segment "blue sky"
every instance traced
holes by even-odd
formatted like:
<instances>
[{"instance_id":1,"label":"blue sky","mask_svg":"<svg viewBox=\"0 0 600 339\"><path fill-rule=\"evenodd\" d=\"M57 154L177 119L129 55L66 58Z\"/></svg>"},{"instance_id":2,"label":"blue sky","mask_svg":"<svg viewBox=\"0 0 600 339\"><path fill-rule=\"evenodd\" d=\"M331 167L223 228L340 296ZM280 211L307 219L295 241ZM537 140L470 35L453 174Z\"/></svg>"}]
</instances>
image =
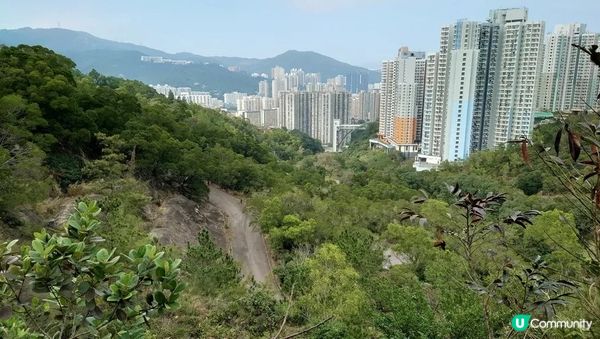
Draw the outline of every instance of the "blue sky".
<instances>
[{"instance_id":1,"label":"blue sky","mask_svg":"<svg viewBox=\"0 0 600 339\"><path fill-rule=\"evenodd\" d=\"M0 0L0 28L39 27L59 27L85 31L103 38L136 43L171 52L187 51L203 55L218 55L252 57L270 57L290 49L315 51L352 64L376 68L382 60L393 57L400 46L408 46L414 50L434 51L437 47L440 26L465 18L473 20L484 20L492 8L528 7L530 20L546 20L546 31L551 30L554 25L560 23L582 22L588 24L588 30L600 32L600 0L538 0L528 1L506 0L411 0L195 0L156 1L152 0L104 0L100 1L72 0Z\"/></svg>"}]
</instances>

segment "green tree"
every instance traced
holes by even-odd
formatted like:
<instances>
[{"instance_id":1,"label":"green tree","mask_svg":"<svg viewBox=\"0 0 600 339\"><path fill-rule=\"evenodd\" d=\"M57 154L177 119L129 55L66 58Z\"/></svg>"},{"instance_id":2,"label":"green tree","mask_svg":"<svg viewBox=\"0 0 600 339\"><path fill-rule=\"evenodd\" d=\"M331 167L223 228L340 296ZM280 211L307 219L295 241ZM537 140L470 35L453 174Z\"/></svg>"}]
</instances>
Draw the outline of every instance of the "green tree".
<instances>
[{"instance_id":1,"label":"green tree","mask_svg":"<svg viewBox=\"0 0 600 339\"><path fill-rule=\"evenodd\" d=\"M95 205L80 202L75 213L71 215L62 232L50 235L44 230L35 234L30 246L23 246L19 254L13 249L16 241L0 244L0 271L8 273L0 275L0 309L22 319L27 328L45 337L68 338L79 338L112 336L127 338L141 338L145 330L144 325L153 314L177 307L179 295L185 287L178 277L180 260L171 260L164 257L164 252L158 252L155 246L145 245L124 255L115 255L115 250L108 250L99 246L103 239L95 234L99 222L97 218L101 210Z\"/></svg>"},{"instance_id":2,"label":"green tree","mask_svg":"<svg viewBox=\"0 0 600 339\"><path fill-rule=\"evenodd\" d=\"M285 215L281 227L272 228L270 232L271 242L276 249L289 251L302 245L309 244L314 235L316 224L314 220L302 220L294 215Z\"/></svg>"},{"instance_id":3,"label":"green tree","mask_svg":"<svg viewBox=\"0 0 600 339\"><path fill-rule=\"evenodd\" d=\"M198 244L188 248L183 267L186 272L190 274L191 286L195 291L201 294L214 295L223 292L239 283L240 277L240 271L232 257L226 254L213 243L207 231L205 230L198 234Z\"/></svg>"},{"instance_id":4,"label":"green tree","mask_svg":"<svg viewBox=\"0 0 600 339\"><path fill-rule=\"evenodd\" d=\"M344 321L353 322L360 318L366 303L366 295L358 283L359 275L355 269L348 263L343 252L335 244L322 244L317 250L314 256L305 261L309 271L309 288L307 293L298 299L302 309L306 309L309 320L317 321L330 316L334 316Z\"/></svg>"},{"instance_id":5,"label":"green tree","mask_svg":"<svg viewBox=\"0 0 600 339\"><path fill-rule=\"evenodd\" d=\"M36 128L45 124L45 120L41 117L41 113L37 105L27 104L19 95L8 95L0 98L0 214L9 212L15 207L21 204L39 201L47 195L50 187L49 173L43 165L45 153L34 143L34 139L40 142L47 140L41 135L36 135L31 132Z\"/></svg>"},{"instance_id":6,"label":"green tree","mask_svg":"<svg viewBox=\"0 0 600 339\"><path fill-rule=\"evenodd\" d=\"M541 213L523 232L523 243L522 247L528 257L534 257L539 255L547 262L549 266L557 270L566 276L577 276L581 274L582 265L586 265L585 252L576 235L570 228L564 227L564 223L574 224L575 220L571 213L567 213L557 210L553 210Z\"/></svg>"},{"instance_id":7,"label":"green tree","mask_svg":"<svg viewBox=\"0 0 600 339\"><path fill-rule=\"evenodd\" d=\"M96 137L103 147L102 148L102 154L100 159L87 161L83 169L83 173L90 178L99 178L112 179L119 178L123 175L127 168L127 165L125 164L126 156L122 151L125 146L125 143L118 135L108 136L103 133L97 133Z\"/></svg>"},{"instance_id":8,"label":"green tree","mask_svg":"<svg viewBox=\"0 0 600 339\"><path fill-rule=\"evenodd\" d=\"M520 175L517 177L516 186L520 189L527 195L532 195L537 193L541 191L544 185L542 172L538 171L532 171Z\"/></svg>"}]
</instances>

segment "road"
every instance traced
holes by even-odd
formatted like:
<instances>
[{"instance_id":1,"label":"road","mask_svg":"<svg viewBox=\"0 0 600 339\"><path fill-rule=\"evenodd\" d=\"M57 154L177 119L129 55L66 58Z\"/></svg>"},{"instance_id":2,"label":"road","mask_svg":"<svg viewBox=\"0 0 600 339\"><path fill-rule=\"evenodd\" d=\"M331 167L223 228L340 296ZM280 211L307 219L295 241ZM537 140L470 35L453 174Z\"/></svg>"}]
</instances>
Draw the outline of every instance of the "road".
<instances>
[{"instance_id":1,"label":"road","mask_svg":"<svg viewBox=\"0 0 600 339\"><path fill-rule=\"evenodd\" d=\"M269 253L264 239L260 231L251 226L251 217L244 212L244 207L240 198L234 196L214 185L210 185L209 200L212 204L221 210L226 216L228 220L230 237L229 244L233 258L241 265L242 274L247 277L251 277L257 282L262 283L276 289L272 273Z\"/></svg>"}]
</instances>

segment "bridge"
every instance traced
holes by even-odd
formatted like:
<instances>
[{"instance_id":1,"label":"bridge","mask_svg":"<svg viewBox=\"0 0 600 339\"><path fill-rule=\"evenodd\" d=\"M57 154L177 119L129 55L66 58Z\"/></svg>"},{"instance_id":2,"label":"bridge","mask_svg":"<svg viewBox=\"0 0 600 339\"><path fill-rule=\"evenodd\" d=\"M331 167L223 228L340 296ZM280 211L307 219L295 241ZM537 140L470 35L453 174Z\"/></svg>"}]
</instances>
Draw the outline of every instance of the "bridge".
<instances>
[{"instance_id":1,"label":"bridge","mask_svg":"<svg viewBox=\"0 0 600 339\"><path fill-rule=\"evenodd\" d=\"M365 124L341 124L341 121L338 119L334 119L333 126L333 152L338 152L347 142L349 137L354 131L358 130L365 129Z\"/></svg>"}]
</instances>

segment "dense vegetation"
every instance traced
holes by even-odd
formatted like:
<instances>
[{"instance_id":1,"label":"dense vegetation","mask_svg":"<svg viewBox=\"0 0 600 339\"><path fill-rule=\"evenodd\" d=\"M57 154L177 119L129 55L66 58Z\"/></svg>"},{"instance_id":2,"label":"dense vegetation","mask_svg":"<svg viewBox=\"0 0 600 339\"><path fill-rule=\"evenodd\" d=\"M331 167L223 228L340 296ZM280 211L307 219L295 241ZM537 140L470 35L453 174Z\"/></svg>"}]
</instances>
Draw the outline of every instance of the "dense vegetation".
<instances>
[{"instance_id":1,"label":"dense vegetation","mask_svg":"<svg viewBox=\"0 0 600 339\"><path fill-rule=\"evenodd\" d=\"M95 72L85 75L76 73L70 60L39 47L0 48L0 117L2 121L0 157L0 208L2 219L0 238L29 238L31 232L47 225L30 214L51 209L53 198L74 196L84 200L96 200L103 211L97 232L121 253L153 242L143 224L142 210L161 192L178 192L199 201L206 197L208 180L246 195L257 225L264 231L274 253L280 292L244 280L236 263L203 232L198 235L198 242L186 248L161 247L167 258L182 257L182 278L188 284L180 299L181 307L151 321L146 337L226 337L230 338L285 337L298 332L313 338L470 338L516 336L538 337L597 336L600 307L598 301L597 188L590 201L593 176L583 177L598 160L596 135L584 137L583 132L568 128L583 120L594 123L594 116L575 116L540 125L531 139L523 139L498 150L475 153L467 162L443 165L438 171L417 173L400 155L365 148L368 132L357 134L351 147L340 154L322 153L319 143L300 133L281 130L259 131L245 122L209 110L161 97L140 83L102 76ZM509 324L513 314L529 313L543 319L585 319L597 322L589 333L575 329L514 332ZM0 323L3 334L27 323L18 313ZM556 139L558 129L566 136ZM556 149L539 146L556 144Z\"/></svg>"}]
</instances>

